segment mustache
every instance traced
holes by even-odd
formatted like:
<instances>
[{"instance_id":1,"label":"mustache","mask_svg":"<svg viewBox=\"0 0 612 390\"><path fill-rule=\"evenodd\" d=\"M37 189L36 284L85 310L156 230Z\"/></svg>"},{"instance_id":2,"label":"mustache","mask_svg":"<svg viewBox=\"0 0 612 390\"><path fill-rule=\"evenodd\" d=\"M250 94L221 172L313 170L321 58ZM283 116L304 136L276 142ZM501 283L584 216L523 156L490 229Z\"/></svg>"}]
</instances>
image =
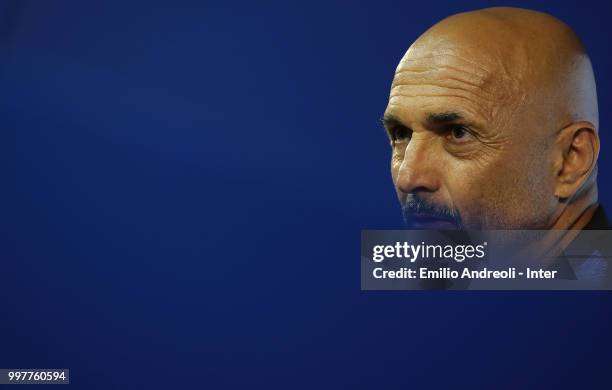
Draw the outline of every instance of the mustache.
<instances>
[{"instance_id":1,"label":"mustache","mask_svg":"<svg viewBox=\"0 0 612 390\"><path fill-rule=\"evenodd\" d=\"M458 229L462 229L463 228L460 215L458 211L442 205L437 205L431 202L411 196L410 195L402 205L402 214L405 222L408 226L412 226L412 221L418 218L429 218L447 221L455 224Z\"/></svg>"}]
</instances>

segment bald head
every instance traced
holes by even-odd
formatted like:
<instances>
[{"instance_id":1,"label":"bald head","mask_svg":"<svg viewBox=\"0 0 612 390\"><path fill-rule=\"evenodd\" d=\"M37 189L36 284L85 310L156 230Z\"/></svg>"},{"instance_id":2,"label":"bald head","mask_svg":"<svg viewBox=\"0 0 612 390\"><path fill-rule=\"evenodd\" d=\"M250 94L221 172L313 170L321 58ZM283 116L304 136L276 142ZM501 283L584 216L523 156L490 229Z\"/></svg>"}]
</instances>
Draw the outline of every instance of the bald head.
<instances>
[{"instance_id":1,"label":"bald head","mask_svg":"<svg viewBox=\"0 0 612 390\"><path fill-rule=\"evenodd\" d=\"M544 213L528 208L525 213L515 213L501 227L548 227L558 215L558 200L570 203L588 187L594 186L595 165L599 148L597 96L591 62L576 34L564 23L549 15L535 11L503 7L463 13L446 18L429 29L412 44L397 67L385 116L385 123L394 146L393 175L400 200L407 209L421 201L433 210L441 210L474 221L476 226L490 226L493 218L500 220L499 213L528 201ZM469 216L470 210L459 211L460 189L451 187L435 163L426 163L431 158L458 166L454 176L471 173L461 170L473 159L472 176L480 169L488 181L470 194L497 203L477 206L489 210L471 210L481 216ZM573 146L589 144L573 160L579 160L579 167L568 166L566 159ZM559 185L559 176L580 177L571 187ZM415 167L417 154L421 160L420 167ZM530 192L533 196L521 195L518 191ZM504 175L511 181L499 180Z\"/></svg>"},{"instance_id":2,"label":"bald head","mask_svg":"<svg viewBox=\"0 0 612 390\"><path fill-rule=\"evenodd\" d=\"M558 128L572 122L587 120L598 127L598 113L595 83L591 63L578 37L565 23L549 15L539 12L516 8L498 7L459 14L446 18L428 30L411 46L398 66L397 79L401 82L403 72L418 71L424 65L434 69L456 66L456 71L464 73L458 78L467 83L471 82L498 102L517 107L525 104L546 123ZM498 114L494 109L484 114L492 116Z\"/></svg>"}]
</instances>

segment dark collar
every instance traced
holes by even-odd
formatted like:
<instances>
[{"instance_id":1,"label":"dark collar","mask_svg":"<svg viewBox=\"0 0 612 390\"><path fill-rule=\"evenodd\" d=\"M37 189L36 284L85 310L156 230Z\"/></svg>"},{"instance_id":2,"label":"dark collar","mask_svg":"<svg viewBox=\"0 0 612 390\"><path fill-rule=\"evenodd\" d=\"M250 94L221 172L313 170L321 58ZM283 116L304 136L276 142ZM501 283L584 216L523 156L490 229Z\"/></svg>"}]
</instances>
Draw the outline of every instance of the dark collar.
<instances>
[{"instance_id":1,"label":"dark collar","mask_svg":"<svg viewBox=\"0 0 612 390\"><path fill-rule=\"evenodd\" d=\"M610 230L611 228L608 218L602 205L599 205L595 211L591 219L584 228L584 230Z\"/></svg>"}]
</instances>

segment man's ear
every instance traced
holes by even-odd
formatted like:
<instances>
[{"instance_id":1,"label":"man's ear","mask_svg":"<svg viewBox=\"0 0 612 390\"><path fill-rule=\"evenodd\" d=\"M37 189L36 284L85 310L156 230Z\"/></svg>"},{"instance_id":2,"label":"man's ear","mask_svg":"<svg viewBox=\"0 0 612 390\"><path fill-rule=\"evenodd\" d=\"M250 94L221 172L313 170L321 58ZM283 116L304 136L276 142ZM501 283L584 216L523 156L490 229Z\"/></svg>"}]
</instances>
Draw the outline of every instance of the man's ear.
<instances>
[{"instance_id":1,"label":"man's ear","mask_svg":"<svg viewBox=\"0 0 612 390\"><path fill-rule=\"evenodd\" d=\"M555 165L556 175L555 196L561 199L567 199L571 198L582 189L583 185L587 182L596 168L600 145L599 138L595 128L593 124L589 122L578 122L570 125L560 131L556 142Z\"/></svg>"}]
</instances>

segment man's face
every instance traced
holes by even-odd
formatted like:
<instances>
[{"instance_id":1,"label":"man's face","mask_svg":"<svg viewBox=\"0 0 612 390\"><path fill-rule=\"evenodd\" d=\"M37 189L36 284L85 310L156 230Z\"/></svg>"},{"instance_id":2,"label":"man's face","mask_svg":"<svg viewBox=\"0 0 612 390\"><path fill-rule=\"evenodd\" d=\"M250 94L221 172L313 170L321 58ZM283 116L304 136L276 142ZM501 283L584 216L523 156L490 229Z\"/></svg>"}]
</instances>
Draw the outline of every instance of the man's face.
<instances>
[{"instance_id":1,"label":"man's face","mask_svg":"<svg viewBox=\"0 0 612 390\"><path fill-rule=\"evenodd\" d=\"M547 126L546 120L538 114L539 110L525 103L524 92L514 84L501 64L481 57L478 48L455 50L436 50L412 47L401 61L394 78L384 120L391 142L392 149L391 170L393 181L408 224L414 228L457 228L490 229L545 228L549 227L556 200L553 195L554 175L549 151L554 140L547 131L537 131L538 127Z\"/></svg>"}]
</instances>

